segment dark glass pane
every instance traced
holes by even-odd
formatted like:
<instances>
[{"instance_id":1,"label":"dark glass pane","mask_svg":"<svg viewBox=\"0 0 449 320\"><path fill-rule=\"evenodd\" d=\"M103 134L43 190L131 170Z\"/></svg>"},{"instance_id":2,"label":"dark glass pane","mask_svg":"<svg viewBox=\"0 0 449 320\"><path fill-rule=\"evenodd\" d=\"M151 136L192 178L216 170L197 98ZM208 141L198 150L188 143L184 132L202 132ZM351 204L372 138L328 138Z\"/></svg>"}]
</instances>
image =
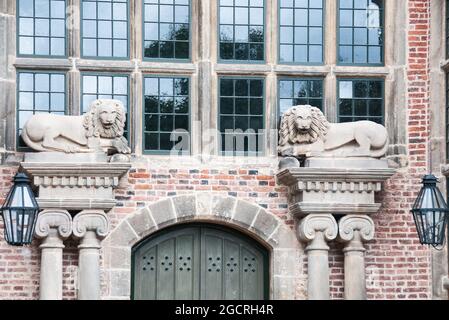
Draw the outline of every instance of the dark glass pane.
<instances>
[{"instance_id":1,"label":"dark glass pane","mask_svg":"<svg viewBox=\"0 0 449 320\"><path fill-rule=\"evenodd\" d=\"M368 83L369 91L369 97L382 97L382 83L378 81L371 81Z\"/></svg>"},{"instance_id":2,"label":"dark glass pane","mask_svg":"<svg viewBox=\"0 0 449 320\"><path fill-rule=\"evenodd\" d=\"M145 134L145 150L156 150L158 149L159 135L160 134Z\"/></svg>"},{"instance_id":3,"label":"dark glass pane","mask_svg":"<svg viewBox=\"0 0 449 320\"><path fill-rule=\"evenodd\" d=\"M189 25L187 24L177 24L175 30L175 39L178 40L183 40L188 41L189 39Z\"/></svg>"},{"instance_id":4,"label":"dark glass pane","mask_svg":"<svg viewBox=\"0 0 449 320\"><path fill-rule=\"evenodd\" d=\"M236 80L235 83L235 95L238 96L248 96L248 81L246 80Z\"/></svg>"},{"instance_id":5,"label":"dark glass pane","mask_svg":"<svg viewBox=\"0 0 449 320\"><path fill-rule=\"evenodd\" d=\"M160 40L175 40L175 29L173 24L161 24L159 25L160 33Z\"/></svg>"},{"instance_id":6,"label":"dark glass pane","mask_svg":"<svg viewBox=\"0 0 449 320\"><path fill-rule=\"evenodd\" d=\"M145 99L145 113L157 113L158 111L158 98L156 97L146 96Z\"/></svg>"},{"instance_id":7,"label":"dark glass pane","mask_svg":"<svg viewBox=\"0 0 449 320\"><path fill-rule=\"evenodd\" d=\"M232 114L234 113L234 109L233 105L234 99L232 98L221 98L220 101L220 112L223 114Z\"/></svg>"},{"instance_id":8,"label":"dark glass pane","mask_svg":"<svg viewBox=\"0 0 449 320\"><path fill-rule=\"evenodd\" d=\"M322 110L323 110L323 103L321 99L310 99L309 102L310 105L318 108Z\"/></svg>"},{"instance_id":9,"label":"dark glass pane","mask_svg":"<svg viewBox=\"0 0 449 320\"><path fill-rule=\"evenodd\" d=\"M250 96L257 97L259 97L263 95L263 81L259 80L251 80L250 83Z\"/></svg>"},{"instance_id":10,"label":"dark glass pane","mask_svg":"<svg viewBox=\"0 0 449 320\"><path fill-rule=\"evenodd\" d=\"M220 43L220 58L223 59L233 59L234 53L234 44L232 43Z\"/></svg>"},{"instance_id":11,"label":"dark glass pane","mask_svg":"<svg viewBox=\"0 0 449 320\"><path fill-rule=\"evenodd\" d=\"M304 99L296 98L297 99L293 99L293 105L307 105L309 104L309 100L308 99Z\"/></svg>"},{"instance_id":12,"label":"dark glass pane","mask_svg":"<svg viewBox=\"0 0 449 320\"><path fill-rule=\"evenodd\" d=\"M144 51L145 57L155 58L159 57L159 41L148 41L146 42L145 43L145 53Z\"/></svg>"},{"instance_id":13,"label":"dark glass pane","mask_svg":"<svg viewBox=\"0 0 449 320\"><path fill-rule=\"evenodd\" d=\"M160 117L160 130L163 131L169 132L173 131L173 123L174 117L171 115L163 115L161 116Z\"/></svg>"},{"instance_id":14,"label":"dark glass pane","mask_svg":"<svg viewBox=\"0 0 449 320\"><path fill-rule=\"evenodd\" d=\"M352 122L353 120L353 118L351 117L340 117L339 120L340 118L339 122L341 123Z\"/></svg>"},{"instance_id":15,"label":"dark glass pane","mask_svg":"<svg viewBox=\"0 0 449 320\"><path fill-rule=\"evenodd\" d=\"M178 113L188 113L189 105L189 100L188 98L184 98L178 97L176 98L175 99L175 112Z\"/></svg>"},{"instance_id":16,"label":"dark glass pane","mask_svg":"<svg viewBox=\"0 0 449 320\"><path fill-rule=\"evenodd\" d=\"M171 98L160 98L160 112L163 113L173 113L174 111L174 103L173 98L169 97Z\"/></svg>"},{"instance_id":17,"label":"dark glass pane","mask_svg":"<svg viewBox=\"0 0 449 320\"><path fill-rule=\"evenodd\" d=\"M263 115L263 100L261 97L260 99L256 98L251 98L250 101L250 114L255 115Z\"/></svg>"},{"instance_id":18,"label":"dark glass pane","mask_svg":"<svg viewBox=\"0 0 449 320\"><path fill-rule=\"evenodd\" d=\"M264 31L263 27L253 26L251 26L249 30L249 41L252 42L258 42L263 43L264 39Z\"/></svg>"},{"instance_id":19,"label":"dark glass pane","mask_svg":"<svg viewBox=\"0 0 449 320\"><path fill-rule=\"evenodd\" d=\"M310 89L309 96L312 97L322 97L323 95L323 88L322 81L310 81Z\"/></svg>"},{"instance_id":20,"label":"dark glass pane","mask_svg":"<svg viewBox=\"0 0 449 320\"><path fill-rule=\"evenodd\" d=\"M235 46L235 59L238 60L248 60L249 56L249 45L246 43L236 43Z\"/></svg>"},{"instance_id":21,"label":"dark glass pane","mask_svg":"<svg viewBox=\"0 0 449 320\"><path fill-rule=\"evenodd\" d=\"M359 97L363 98L368 96L368 89L367 82L363 81L354 81L354 97Z\"/></svg>"},{"instance_id":22,"label":"dark glass pane","mask_svg":"<svg viewBox=\"0 0 449 320\"><path fill-rule=\"evenodd\" d=\"M173 58L174 54L174 44L173 42L161 41L160 44L160 57L163 58Z\"/></svg>"},{"instance_id":23,"label":"dark glass pane","mask_svg":"<svg viewBox=\"0 0 449 320\"><path fill-rule=\"evenodd\" d=\"M354 103L354 114L357 116L366 116L367 114L367 101L365 100L355 100Z\"/></svg>"},{"instance_id":24,"label":"dark glass pane","mask_svg":"<svg viewBox=\"0 0 449 320\"><path fill-rule=\"evenodd\" d=\"M235 113L238 114L248 114L248 107L249 99L247 98L239 98L235 99Z\"/></svg>"},{"instance_id":25,"label":"dark glass pane","mask_svg":"<svg viewBox=\"0 0 449 320\"><path fill-rule=\"evenodd\" d=\"M159 130L158 121L159 116L155 115L145 115L145 131L157 131Z\"/></svg>"},{"instance_id":26,"label":"dark glass pane","mask_svg":"<svg viewBox=\"0 0 449 320\"><path fill-rule=\"evenodd\" d=\"M176 116L175 119L175 129L180 129L189 130L189 120L188 116Z\"/></svg>"},{"instance_id":27,"label":"dark glass pane","mask_svg":"<svg viewBox=\"0 0 449 320\"><path fill-rule=\"evenodd\" d=\"M250 44L250 59L253 60L263 60L264 58L264 49L263 44Z\"/></svg>"},{"instance_id":28,"label":"dark glass pane","mask_svg":"<svg viewBox=\"0 0 449 320\"><path fill-rule=\"evenodd\" d=\"M381 116L383 115L383 111L382 100L378 99L380 100L369 100L369 115L372 116Z\"/></svg>"},{"instance_id":29,"label":"dark glass pane","mask_svg":"<svg viewBox=\"0 0 449 320\"><path fill-rule=\"evenodd\" d=\"M249 118L245 116L236 116L235 119L235 128L237 129L241 129L242 131L246 131L249 127Z\"/></svg>"},{"instance_id":30,"label":"dark glass pane","mask_svg":"<svg viewBox=\"0 0 449 320\"><path fill-rule=\"evenodd\" d=\"M344 100L340 100L339 109L339 115L343 116L348 115L352 115L352 101L348 99L342 99Z\"/></svg>"},{"instance_id":31,"label":"dark glass pane","mask_svg":"<svg viewBox=\"0 0 449 320\"><path fill-rule=\"evenodd\" d=\"M160 136L160 150L172 150L173 147L175 143L170 140L171 135L170 133L161 133Z\"/></svg>"},{"instance_id":32,"label":"dark glass pane","mask_svg":"<svg viewBox=\"0 0 449 320\"><path fill-rule=\"evenodd\" d=\"M256 132L264 128L263 121L263 117L251 117L250 120L250 128L254 129Z\"/></svg>"},{"instance_id":33,"label":"dark glass pane","mask_svg":"<svg viewBox=\"0 0 449 320\"><path fill-rule=\"evenodd\" d=\"M220 95L223 96L233 96L234 94L233 86L234 82L232 79L223 79L221 80L220 81Z\"/></svg>"},{"instance_id":34,"label":"dark glass pane","mask_svg":"<svg viewBox=\"0 0 449 320\"><path fill-rule=\"evenodd\" d=\"M220 119L220 129L223 133L225 129L234 129L234 117L230 116L222 116Z\"/></svg>"}]
</instances>

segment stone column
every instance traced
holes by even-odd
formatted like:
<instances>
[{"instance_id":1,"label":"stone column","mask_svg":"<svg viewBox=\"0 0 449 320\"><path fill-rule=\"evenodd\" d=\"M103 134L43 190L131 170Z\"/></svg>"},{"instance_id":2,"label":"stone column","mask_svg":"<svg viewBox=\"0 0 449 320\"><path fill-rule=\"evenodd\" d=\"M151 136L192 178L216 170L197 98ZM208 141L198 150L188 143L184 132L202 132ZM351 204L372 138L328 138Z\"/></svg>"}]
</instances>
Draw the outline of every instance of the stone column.
<instances>
[{"instance_id":1,"label":"stone column","mask_svg":"<svg viewBox=\"0 0 449 320\"><path fill-rule=\"evenodd\" d=\"M307 246L305 250L308 258L308 300L325 300L329 299L329 264L328 255L329 247L326 242L336 238L338 227L335 218L330 214L311 214L302 219L298 227L299 238L303 241L307 242Z\"/></svg>"},{"instance_id":2,"label":"stone column","mask_svg":"<svg viewBox=\"0 0 449 320\"><path fill-rule=\"evenodd\" d=\"M43 240L40 246L41 252L40 283L40 300L62 300L62 252L64 247L63 240L70 236L72 231L72 219L70 214L65 210L44 210L39 215L36 223L35 236Z\"/></svg>"},{"instance_id":3,"label":"stone column","mask_svg":"<svg viewBox=\"0 0 449 320\"><path fill-rule=\"evenodd\" d=\"M352 300L366 300L366 288L365 265L364 256L366 251L364 247L363 242L372 240L374 236L374 223L372 219L365 215L349 215L342 218L339 222L339 240L346 243L346 244L343 250L345 258L344 259L344 268L345 286L344 293L345 299Z\"/></svg>"},{"instance_id":4,"label":"stone column","mask_svg":"<svg viewBox=\"0 0 449 320\"><path fill-rule=\"evenodd\" d=\"M101 210L84 210L75 216L73 220L73 236L80 239L79 250L79 275L78 300L100 300L100 256L101 240L109 233L109 221L105 213Z\"/></svg>"}]
</instances>

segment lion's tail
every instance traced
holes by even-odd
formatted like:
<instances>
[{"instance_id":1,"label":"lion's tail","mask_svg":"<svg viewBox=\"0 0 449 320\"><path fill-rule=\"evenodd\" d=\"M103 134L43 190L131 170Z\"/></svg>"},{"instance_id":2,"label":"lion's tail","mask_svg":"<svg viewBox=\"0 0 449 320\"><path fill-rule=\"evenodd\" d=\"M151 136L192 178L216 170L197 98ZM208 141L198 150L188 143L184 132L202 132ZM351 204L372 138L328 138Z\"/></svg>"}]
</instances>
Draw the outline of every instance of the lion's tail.
<instances>
[{"instance_id":1,"label":"lion's tail","mask_svg":"<svg viewBox=\"0 0 449 320\"><path fill-rule=\"evenodd\" d=\"M387 140L386 142L382 148L380 149L376 149L371 151L371 157L378 158L384 157L387 152L389 147L389 144Z\"/></svg>"},{"instance_id":2,"label":"lion's tail","mask_svg":"<svg viewBox=\"0 0 449 320\"><path fill-rule=\"evenodd\" d=\"M37 151L48 151L40 145L41 144L36 143L29 138L27 131L26 126L24 126L21 133L21 136L25 143L31 148Z\"/></svg>"}]
</instances>

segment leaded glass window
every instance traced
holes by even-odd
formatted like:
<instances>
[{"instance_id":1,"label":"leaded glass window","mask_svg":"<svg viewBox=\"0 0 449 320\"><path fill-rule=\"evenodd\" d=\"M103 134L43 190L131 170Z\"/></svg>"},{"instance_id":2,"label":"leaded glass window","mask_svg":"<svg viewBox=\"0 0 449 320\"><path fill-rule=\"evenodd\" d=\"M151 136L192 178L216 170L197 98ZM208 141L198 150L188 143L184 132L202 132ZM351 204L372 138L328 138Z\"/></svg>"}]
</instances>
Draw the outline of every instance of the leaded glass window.
<instances>
[{"instance_id":1,"label":"leaded glass window","mask_svg":"<svg viewBox=\"0 0 449 320\"><path fill-rule=\"evenodd\" d=\"M219 90L219 129L221 133L221 149L223 155L256 155L263 152L264 135L263 132L265 127L264 122L264 80L256 78L229 78L225 77L220 79Z\"/></svg>"},{"instance_id":2,"label":"leaded glass window","mask_svg":"<svg viewBox=\"0 0 449 320\"><path fill-rule=\"evenodd\" d=\"M87 1L83 0L81 13L82 19L81 31L82 39L82 56L96 58L124 58L128 57L128 4L127 0L93 0Z\"/></svg>"},{"instance_id":3,"label":"leaded glass window","mask_svg":"<svg viewBox=\"0 0 449 320\"><path fill-rule=\"evenodd\" d=\"M224 60L255 61L263 61L265 56L264 51L264 40L265 36L264 23L264 0L219 0L219 59Z\"/></svg>"},{"instance_id":4,"label":"leaded glass window","mask_svg":"<svg viewBox=\"0 0 449 320\"><path fill-rule=\"evenodd\" d=\"M303 64L312 63L317 64L323 62L323 47L324 27L323 0L279 0L280 7L279 20L280 27L279 38L280 43L279 48L279 61L282 63L294 63Z\"/></svg>"},{"instance_id":5,"label":"leaded glass window","mask_svg":"<svg viewBox=\"0 0 449 320\"><path fill-rule=\"evenodd\" d=\"M281 79L279 82L279 117L286 111L293 106L300 105L310 105L318 108L323 111L323 94L323 80L319 79Z\"/></svg>"},{"instance_id":6,"label":"leaded glass window","mask_svg":"<svg viewBox=\"0 0 449 320\"><path fill-rule=\"evenodd\" d=\"M174 59L190 59L189 53L190 49L189 41L190 37L190 0L144 0L144 58L151 58Z\"/></svg>"},{"instance_id":7,"label":"leaded glass window","mask_svg":"<svg viewBox=\"0 0 449 320\"><path fill-rule=\"evenodd\" d=\"M190 117L189 78L183 77L144 77L144 84L144 153L166 154L171 152L175 149L178 150L177 154L186 154L190 153Z\"/></svg>"},{"instance_id":8,"label":"leaded glass window","mask_svg":"<svg viewBox=\"0 0 449 320\"><path fill-rule=\"evenodd\" d=\"M384 120L384 81L375 79L362 79L358 80L344 79L338 80L338 118L339 122L349 122L363 120L370 120L378 123L383 124Z\"/></svg>"},{"instance_id":9,"label":"leaded glass window","mask_svg":"<svg viewBox=\"0 0 449 320\"><path fill-rule=\"evenodd\" d=\"M65 42L66 32L66 4L65 0L18 0L17 35L18 39L17 44L18 55L51 56L66 56L66 46Z\"/></svg>"},{"instance_id":10,"label":"leaded glass window","mask_svg":"<svg viewBox=\"0 0 449 320\"><path fill-rule=\"evenodd\" d=\"M81 111L83 114L89 110L91 103L97 99L115 99L122 102L127 116L125 127L125 137L128 137L128 109L129 99L128 76L124 75L96 74L89 74L82 74L82 90L81 88L82 96L82 106Z\"/></svg>"},{"instance_id":11,"label":"leaded glass window","mask_svg":"<svg viewBox=\"0 0 449 320\"><path fill-rule=\"evenodd\" d=\"M369 64L378 65L383 64L384 48L384 0L339 0L338 43L338 62L341 64Z\"/></svg>"},{"instance_id":12,"label":"leaded glass window","mask_svg":"<svg viewBox=\"0 0 449 320\"><path fill-rule=\"evenodd\" d=\"M26 144L20 137L21 130L26 122L33 114L40 113L51 113L64 115L66 112L66 90L65 73L38 72L20 71L17 76L17 89L18 87L17 100L18 148L26 148Z\"/></svg>"}]
</instances>

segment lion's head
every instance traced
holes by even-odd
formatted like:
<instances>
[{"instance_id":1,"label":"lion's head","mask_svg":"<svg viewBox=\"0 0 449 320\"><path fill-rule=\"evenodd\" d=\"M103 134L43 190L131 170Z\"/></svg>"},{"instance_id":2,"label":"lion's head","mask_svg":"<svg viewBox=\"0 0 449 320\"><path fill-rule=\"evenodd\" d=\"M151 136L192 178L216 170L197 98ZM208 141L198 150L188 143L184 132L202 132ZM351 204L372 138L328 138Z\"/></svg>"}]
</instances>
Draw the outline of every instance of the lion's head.
<instances>
[{"instance_id":1,"label":"lion's head","mask_svg":"<svg viewBox=\"0 0 449 320\"><path fill-rule=\"evenodd\" d=\"M93 101L90 106L90 110L84 115L84 128L87 130L86 137L108 138L114 138L123 136L126 117L123 104L120 100L109 100L103 99Z\"/></svg>"},{"instance_id":2,"label":"lion's head","mask_svg":"<svg viewBox=\"0 0 449 320\"><path fill-rule=\"evenodd\" d=\"M292 144L296 144L313 143L317 141L319 137L323 137L327 134L329 127L329 123L320 109L307 105L297 105L299 106L294 106L285 112L282 117L280 132L280 146L283 146L289 143Z\"/></svg>"}]
</instances>

